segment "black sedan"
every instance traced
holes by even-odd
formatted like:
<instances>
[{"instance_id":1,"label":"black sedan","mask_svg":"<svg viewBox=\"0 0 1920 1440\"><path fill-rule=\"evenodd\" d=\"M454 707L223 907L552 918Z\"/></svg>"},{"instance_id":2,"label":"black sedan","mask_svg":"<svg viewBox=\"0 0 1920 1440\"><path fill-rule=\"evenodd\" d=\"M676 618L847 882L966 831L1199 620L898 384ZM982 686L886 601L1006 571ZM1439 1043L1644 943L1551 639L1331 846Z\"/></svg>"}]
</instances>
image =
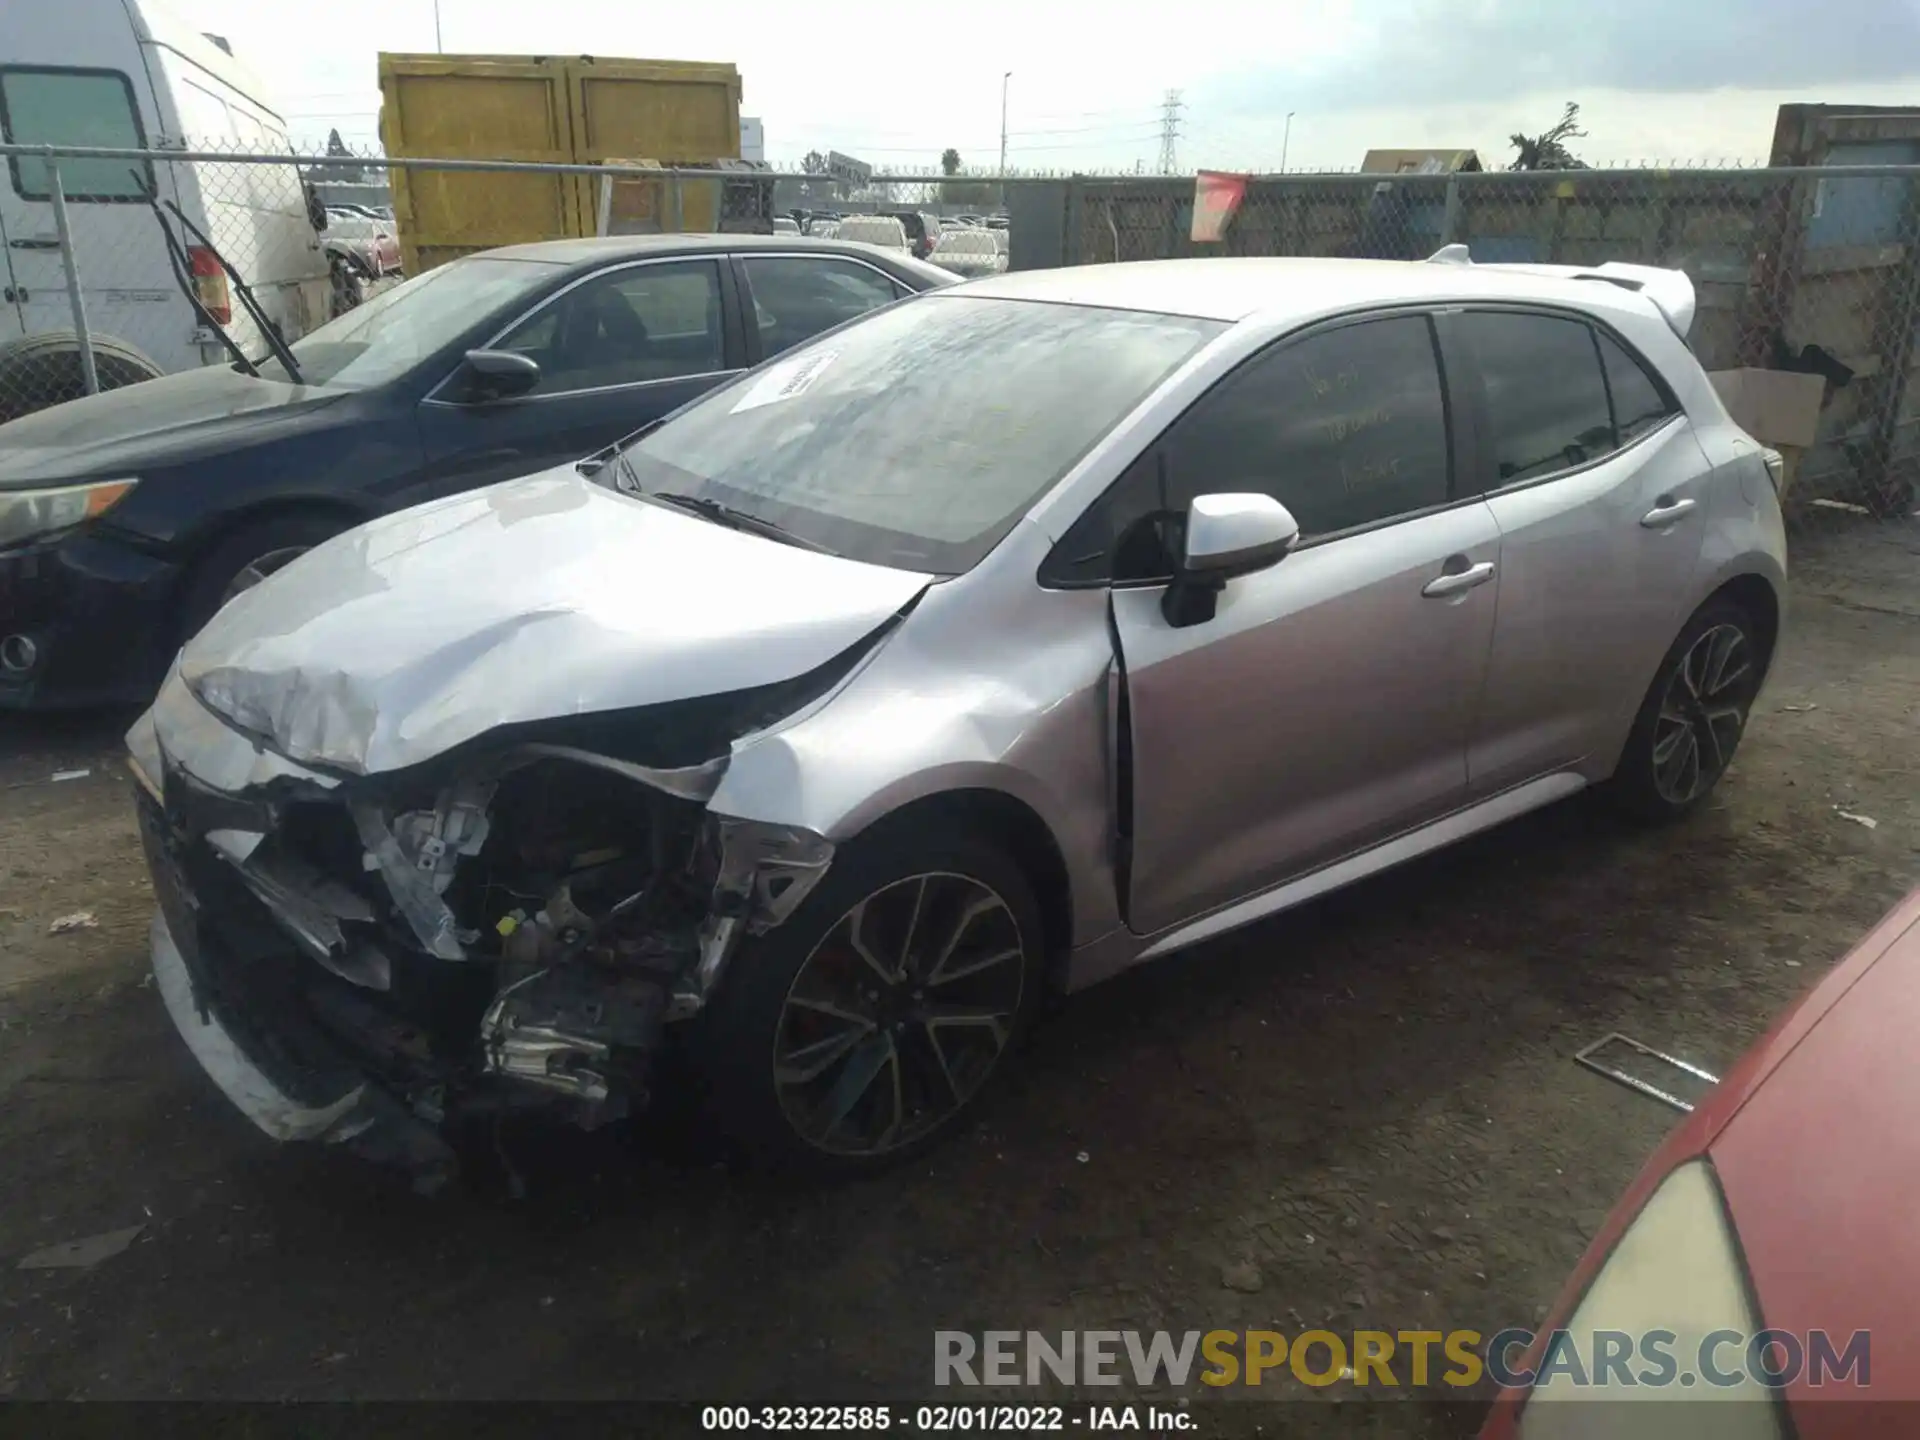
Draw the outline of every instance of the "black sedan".
<instances>
[{"instance_id":1,"label":"black sedan","mask_svg":"<svg viewBox=\"0 0 1920 1440\"><path fill-rule=\"evenodd\" d=\"M230 596L314 545L377 514L539 470L604 448L735 373L845 320L956 278L942 269L872 247L778 236L668 235L551 242L488 251L429 270L311 333L291 347L296 375L274 362L193 371L82 399L0 425L0 709L103 704L149 698L179 645Z\"/></svg>"}]
</instances>

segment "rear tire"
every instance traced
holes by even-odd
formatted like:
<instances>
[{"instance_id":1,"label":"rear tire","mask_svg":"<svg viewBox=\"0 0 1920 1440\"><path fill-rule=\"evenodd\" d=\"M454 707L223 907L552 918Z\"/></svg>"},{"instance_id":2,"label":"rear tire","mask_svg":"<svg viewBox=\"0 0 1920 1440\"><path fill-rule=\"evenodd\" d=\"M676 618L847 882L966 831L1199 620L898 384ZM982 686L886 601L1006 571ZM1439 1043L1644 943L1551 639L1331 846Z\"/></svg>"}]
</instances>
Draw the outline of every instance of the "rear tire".
<instances>
[{"instance_id":1,"label":"rear tire","mask_svg":"<svg viewBox=\"0 0 1920 1440\"><path fill-rule=\"evenodd\" d=\"M1733 759L1770 659L1760 628L1748 610L1730 598L1712 599L1691 617L1663 659L1639 711L1615 771L1603 791L1616 809L1634 821L1657 824L1674 821L1698 809L1710 796Z\"/></svg>"},{"instance_id":2,"label":"rear tire","mask_svg":"<svg viewBox=\"0 0 1920 1440\"><path fill-rule=\"evenodd\" d=\"M71 331L54 331L19 338L0 346L0 424L70 400L82 398L87 394L77 335ZM108 336L90 336L97 381L102 392L159 377L163 372L158 364L135 347Z\"/></svg>"},{"instance_id":3,"label":"rear tire","mask_svg":"<svg viewBox=\"0 0 1920 1440\"><path fill-rule=\"evenodd\" d=\"M748 1165L842 1179L887 1169L931 1147L968 1122L1003 1075L1042 998L1045 942L1041 911L1022 870L998 847L974 833L935 826L918 833L896 829L863 837L840 850L823 881L783 925L742 945L697 1024L693 1051L717 1126Z\"/></svg>"},{"instance_id":4,"label":"rear tire","mask_svg":"<svg viewBox=\"0 0 1920 1440\"><path fill-rule=\"evenodd\" d=\"M319 544L351 527L354 522L345 517L307 512L270 516L246 525L218 541L196 566L181 614L180 643L184 643L199 631L228 600Z\"/></svg>"}]
</instances>

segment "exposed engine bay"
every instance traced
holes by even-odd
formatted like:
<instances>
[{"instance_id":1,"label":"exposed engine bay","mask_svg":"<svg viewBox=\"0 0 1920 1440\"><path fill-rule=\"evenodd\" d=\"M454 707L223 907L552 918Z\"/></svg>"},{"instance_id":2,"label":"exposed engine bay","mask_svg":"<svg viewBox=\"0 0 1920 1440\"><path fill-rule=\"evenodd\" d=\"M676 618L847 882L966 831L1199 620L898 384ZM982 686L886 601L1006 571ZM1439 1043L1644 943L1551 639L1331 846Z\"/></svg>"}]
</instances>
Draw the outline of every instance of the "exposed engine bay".
<instances>
[{"instance_id":1,"label":"exposed engine bay","mask_svg":"<svg viewBox=\"0 0 1920 1440\"><path fill-rule=\"evenodd\" d=\"M277 773L234 794L203 783L162 698L148 754L137 729L129 744L148 789L143 828L170 929L192 931L190 971L196 1006L216 1004L229 1031L251 1025L250 1059L286 1050L296 1069L326 1069L318 1055L344 1057L416 1118L434 1126L476 1113L545 1110L589 1130L643 1107L665 1027L700 1010L743 938L782 923L827 869L833 847L811 832L716 815L706 807L729 763L728 741L790 713L843 677L856 655L796 680L748 692L496 733L404 772L347 778ZM214 744L241 738L203 710L194 727L215 726Z\"/></svg>"}]
</instances>

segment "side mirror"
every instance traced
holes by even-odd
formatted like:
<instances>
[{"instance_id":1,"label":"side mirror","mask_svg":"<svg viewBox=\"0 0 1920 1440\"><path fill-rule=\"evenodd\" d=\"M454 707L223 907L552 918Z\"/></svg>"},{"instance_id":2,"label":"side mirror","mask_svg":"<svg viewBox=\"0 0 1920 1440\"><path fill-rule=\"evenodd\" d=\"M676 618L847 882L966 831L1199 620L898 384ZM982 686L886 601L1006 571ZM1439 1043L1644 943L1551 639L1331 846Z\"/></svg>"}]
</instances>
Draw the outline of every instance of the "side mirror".
<instances>
[{"instance_id":1,"label":"side mirror","mask_svg":"<svg viewBox=\"0 0 1920 1440\"><path fill-rule=\"evenodd\" d=\"M511 398L530 392L542 378L539 365L527 356L508 351L477 349L466 352L463 363L474 400L485 401Z\"/></svg>"},{"instance_id":2,"label":"side mirror","mask_svg":"<svg viewBox=\"0 0 1920 1440\"><path fill-rule=\"evenodd\" d=\"M1188 505L1179 570L1163 596L1162 609L1169 623L1179 628L1213 619L1219 593L1230 580L1272 567L1299 543L1300 526L1285 506L1271 496L1257 493L1221 493L1196 496Z\"/></svg>"}]
</instances>

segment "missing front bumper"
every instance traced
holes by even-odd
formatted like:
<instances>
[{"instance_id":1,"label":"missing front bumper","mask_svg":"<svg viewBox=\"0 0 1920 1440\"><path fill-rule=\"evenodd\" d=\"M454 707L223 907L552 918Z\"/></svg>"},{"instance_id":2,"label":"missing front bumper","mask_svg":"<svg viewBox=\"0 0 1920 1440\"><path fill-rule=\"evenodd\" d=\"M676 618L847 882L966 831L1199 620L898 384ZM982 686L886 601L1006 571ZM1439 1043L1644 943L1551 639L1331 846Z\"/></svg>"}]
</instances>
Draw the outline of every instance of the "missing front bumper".
<instances>
[{"instance_id":1,"label":"missing front bumper","mask_svg":"<svg viewBox=\"0 0 1920 1440\"><path fill-rule=\"evenodd\" d=\"M369 1160L398 1165L411 1174L416 1189L426 1193L441 1188L458 1173L458 1163L452 1148L432 1129L368 1079L344 1070L335 1095L315 1095L313 1082L298 1086L273 1074L240 1043L209 999L198 993L189 963L163 912L156 912L150 928L151 962L156 984L169 1016L192 1055L231 1103L264 1133L277 1141L340 1144Z\"/></svg>"}]
</instances>

